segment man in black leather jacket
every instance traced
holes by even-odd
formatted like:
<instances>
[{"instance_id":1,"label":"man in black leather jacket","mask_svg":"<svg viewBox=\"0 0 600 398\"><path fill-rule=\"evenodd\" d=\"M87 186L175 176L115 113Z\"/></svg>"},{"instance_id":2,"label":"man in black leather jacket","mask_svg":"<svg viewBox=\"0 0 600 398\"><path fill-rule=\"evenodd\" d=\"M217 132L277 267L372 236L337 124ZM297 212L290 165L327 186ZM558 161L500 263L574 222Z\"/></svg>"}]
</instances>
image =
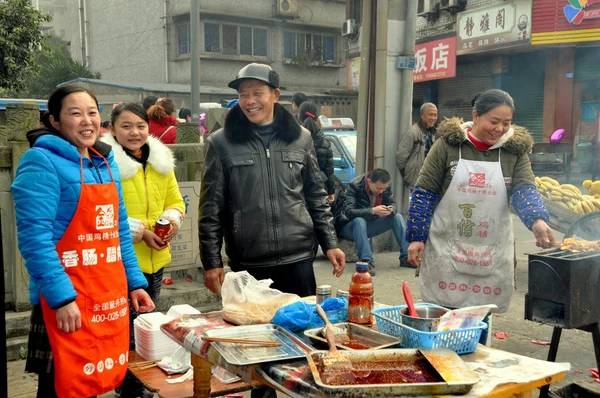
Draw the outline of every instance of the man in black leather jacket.
<instances>
[{"instance_id":1,"label":"man in black leather jacket","mask_svg":"<svg viewBox=\"0 0 600 398\"><path fill-rule=\"evenodd\" d=\"M310 133L299 126L290 113L277 103L279 92L279 75L266 64L250 64L240 70L237 77L228 86L238 91L239 102L227 115L224 128L213 133L205 141L205 159L200 198L199 229L201 258L205 271L205 285L217 294L224 277L221 247L224 238L232 271L246 270L257 279L273 279L273 288L302 296L315 295L316 285L313 266L314 253L312 249L313 239L315 235L333 265L335 276L341 276L345 266L345 255L338 247L332 216L316 160L314 146Z\"/></svg>"}]
</instances>

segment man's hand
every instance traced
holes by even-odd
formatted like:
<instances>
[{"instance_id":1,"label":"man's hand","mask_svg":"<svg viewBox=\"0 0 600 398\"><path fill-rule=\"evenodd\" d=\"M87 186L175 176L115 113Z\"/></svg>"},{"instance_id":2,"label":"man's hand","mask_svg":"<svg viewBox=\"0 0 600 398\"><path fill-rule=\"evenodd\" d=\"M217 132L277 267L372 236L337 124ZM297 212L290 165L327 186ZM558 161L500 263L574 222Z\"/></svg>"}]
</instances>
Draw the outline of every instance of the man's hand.
<instances>
[{"instance_id":1,"label":"man's hand","mask_svg":"<svg viewBox=\"0 0 600 398\"><path fill-rule=\"evenodd\" d=\"M333 273L336 277L340 277L343 273L346 266L345 254L342 250L337 248L327 250L326 255L329 260L333 266Z\"/></svg>"},{"instance_id":2,"label":"man's hand","mask_svg":"<svg viewBox=\"0 0 600 398\"><path fill-rule=\"evenodd\" d=\"M380 206L373 207L371 211L372 214L381 217L385 217L391 214L392 214L393 211L387 207L383 205L378 205Z\"/></svg>"},{"instance_id":3,"label":"man's hand","mask_svg":"<svg viewBox=\"0 0 600 398\"><path fill-rule=\"evenodd\" d=\"M544 248L549 248L555 246L556 244L555 238L552 231L545 221L539 219L534 222L532 227L532 231L536 239L536 246Z\"/></svg>"},{"instance_id":4,"label":"man's hand","mask_svg":"<svg viewBox=\"0 0 600 398\"><path fill-rule=\"evenodd\" d=\"M204 278L204 282L206 287L212 292L216 294L220 294L220 288L223 283L224 279L224 268L212 268L212 269L205 271Z\"/></svg>"},{"instance_id":5,"label":"man's hand","mask_svg":"<svg viewBox=\"0 0 600 398\"><path fill-rule=\"evenodd\" d=\"M56 311L57 325L59 329L66 333L70 333L74 332L78 330L82 327L81 316L80 311L76 302L72 302L60 308Z\"/></svg>"},{"instance_id":6,"label":"man's hand","mask_svg":"<svg viewBox=\"0 0 600 398\"><path fill-rule=\"evenodd\" d=\"M148 229L144 230L144 231L142 239L146 244L149 248L152 248L156 250L161 250L165 248L166 248L166 243L152 231Z\"/></svg>"},{"instance_id":7,"label":"man's hand","mask_svg":"<svg viewBox=\"0 0 600 398\"><path fill-rule=\"evenodd\" d=\"M413 265L419 267L421 263L425 247L424 242L415 241L410 243L408 250L408 262Z\"/></svg>"},{"instance_id":8,"label":"man's hand","mask_svg":"<svg viewBox=\"0 0 600 398\"><path fill-rule=\"evenodd\" d=\"M136 312L143 313L149 312L153 311L156 307L152 300L148 294L144 289L140 288L130 292L130 297L132 305Z\"/></svg>"},{"instance_id":9,"label":"man's hand","mask_svg":"<svg viewBox=\"0 0 600 398\"><path fill-rule=\"evenodd\" d=\"M334 202L335 198L335 195L331 194L333 195L328 195L328 201L330 204Z\"/></svg>"}]
</instances>

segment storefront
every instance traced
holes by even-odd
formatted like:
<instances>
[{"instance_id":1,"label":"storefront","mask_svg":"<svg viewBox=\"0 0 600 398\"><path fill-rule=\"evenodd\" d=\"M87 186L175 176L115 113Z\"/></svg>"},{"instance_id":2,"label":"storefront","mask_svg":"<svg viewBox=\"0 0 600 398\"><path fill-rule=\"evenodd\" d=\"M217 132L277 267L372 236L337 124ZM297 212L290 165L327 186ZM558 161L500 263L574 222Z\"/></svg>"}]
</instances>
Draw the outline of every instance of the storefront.
<instances>
[{"instance_id":1,"label":"storefront","mask_svg":"<svg viewBox=\"0 0 600 398\"><path fill-rule=\"evenodd\" d=\"M549 135L556 129L563 128L567 129L564 141L576 144L587 141L598 133L598 114L600 99L600 19L600 2L583 0L535 0L533 8L532 45L546 48L546 66L545 89L548 94L544 99L544 139L547 143Z\"/></svg>"}]
</instances>

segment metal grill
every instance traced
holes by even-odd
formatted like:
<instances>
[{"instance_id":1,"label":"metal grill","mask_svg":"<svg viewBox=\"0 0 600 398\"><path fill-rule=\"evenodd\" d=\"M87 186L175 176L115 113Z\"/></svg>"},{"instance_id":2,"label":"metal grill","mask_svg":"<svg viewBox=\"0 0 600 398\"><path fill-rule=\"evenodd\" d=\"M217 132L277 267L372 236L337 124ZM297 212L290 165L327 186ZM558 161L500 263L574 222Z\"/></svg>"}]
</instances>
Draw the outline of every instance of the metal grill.
<instances>
[{"instance_id":1,"label":"metal grill","mask_svg":"<svg viewBox=\"0 0 600 398\"><path fill-rule=\"evenodd\" d=\"M529 290L526 296L525 307L525 313L526 319L563 328L579 328L600 321L600 291L597 287L600 280L600 253L575 253L554 248L529 255Z\"/></svg>"}]
</instances>

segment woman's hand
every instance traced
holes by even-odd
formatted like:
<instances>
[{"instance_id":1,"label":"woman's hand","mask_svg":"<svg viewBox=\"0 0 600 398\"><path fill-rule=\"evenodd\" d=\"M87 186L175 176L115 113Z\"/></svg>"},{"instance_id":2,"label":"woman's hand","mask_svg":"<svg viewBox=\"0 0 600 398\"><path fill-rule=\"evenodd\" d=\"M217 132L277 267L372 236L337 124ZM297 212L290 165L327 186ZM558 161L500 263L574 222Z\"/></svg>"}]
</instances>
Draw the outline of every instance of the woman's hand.
<instances>
[{"instance_id":1,"label":"woman's hand","mask_svg":"<svg viewBox=\"0 0 600 398\"><path fill-rule=\"evenodd\" d=\"M81 316L80 311L76 302L72 302L60 308L56 311L57 325L59 329L66 333L70 333L74 332L78 330L82 327Z\"/></svg>"},{"instance_id":2,"label":"woman's hand","mask_svg":"<svg viewBox=\"0 0 600 398\"><path fill-rule=\"evenodd\" d=\"M144 289L140 288L130 292L130 296L131 302L135 311L142 313L149 312L153 311L156 307L152 300L148 294Z\"/></svg>"},{"instance_id":3,"label":"woman's hand","mask_svg":"<svg viewBox=\"0 0 600 398\"><path fill-rule=\"evenodd\" d=\"M413 265L418 267L420 266L424 251L424 242L415 241L410 243L408 250L408 262Z\"/></svg>"},{"instance_id":4,"label":"woman's hand","mask_svg":"<svg viewBox=\"0 0 600 398\"><path fill-rule=\"evenodd\" d=\"M541 219L537 219L534 223L532 227L532 231L536 239L536 246L543 248L548 248L555 247L556 243L554 235L550 227Z\"/></svg>"},{"instance_id":5,"label":"woman's hand","mask_svg":"<svg viewBox=\"0 0 600 398\"><path fill-rule=\"evenodd\" d=\"M152 231L148 229L146 229L143 234L142 240L145 242L148 247L157 250L161 250L165 248L166 247L166 243Z\"/></svg>"},{"instance_id":6,"label":"woman's hand","mask_svg":"<svg viewBox=\"0 0 600 398\"><path fill-rule=\"evenodd\" d=\"M164 240L165 244L167 244L176 236L177 236L179 229L177 222L173 221L171 221L171 227L167 235L166 235Z\"/></svg>"}]
</instances>

